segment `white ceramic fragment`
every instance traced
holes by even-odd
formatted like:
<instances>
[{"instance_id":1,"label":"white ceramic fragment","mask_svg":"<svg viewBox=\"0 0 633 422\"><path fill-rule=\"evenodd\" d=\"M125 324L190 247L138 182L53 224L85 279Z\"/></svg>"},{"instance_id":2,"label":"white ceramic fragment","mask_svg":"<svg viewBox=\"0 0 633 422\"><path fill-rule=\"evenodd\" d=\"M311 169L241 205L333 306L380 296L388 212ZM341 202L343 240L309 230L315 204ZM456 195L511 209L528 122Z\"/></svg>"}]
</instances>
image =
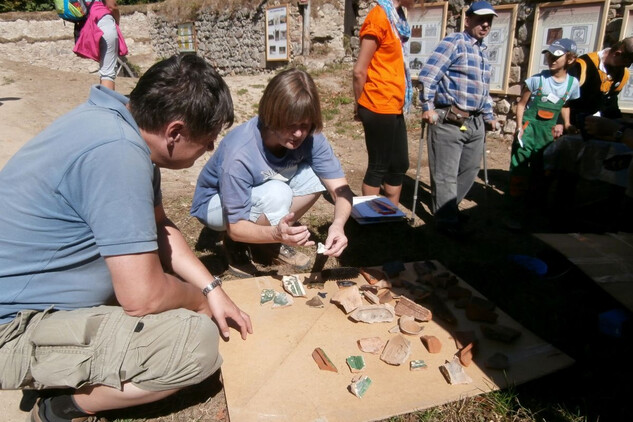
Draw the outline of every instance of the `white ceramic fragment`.
<instances>
[{"instance_id":1,"label":"white ceramic fragment","mask_svg":"<svg viewBox=\"0 0 633 422\"><path fill-rule=\"evenodd\" d=\"M464 369L460 363L458 357L453 357L452 361L447 361L445 364L440 366L440 370L450 385L467 384L472 383L473 380L465 373Z\"/></svg>"},{"instance_id":2,"label":"white ceramic fragment","mask_svg":"<svg viewBox=\"0 0 633 422\"><path fill-rule=\"evenodd\" d=\"M283 276L282 279L283 288L294 297L306 297L306 292L302 283L297 276L293 275Z\"/></svg>"},{"instance_id":3,"label":"white ceramic fragment","mask_svg":"<svg viewBox=\"0 0 633 422\"><path fill-rule=\"evenodd\" d=\"M364 375L358 375L353 378L350 385L348 387L351 393L360 398L362 398L371 384L371 379Z\"/></svg>"},{"instance_id":4,"label":"white ceramic fragment","mask_svg":"<svg viewBox=\"0 0 633 422\"><path fill-rule=\"evenodd\" d=\"M393 321L395 317L395 313L392 306L388 304L379 305L364 305L357 308L350 314L350 318L358 322L372 323L383 322L389 322Z\"/></svg>"}]
</instances>

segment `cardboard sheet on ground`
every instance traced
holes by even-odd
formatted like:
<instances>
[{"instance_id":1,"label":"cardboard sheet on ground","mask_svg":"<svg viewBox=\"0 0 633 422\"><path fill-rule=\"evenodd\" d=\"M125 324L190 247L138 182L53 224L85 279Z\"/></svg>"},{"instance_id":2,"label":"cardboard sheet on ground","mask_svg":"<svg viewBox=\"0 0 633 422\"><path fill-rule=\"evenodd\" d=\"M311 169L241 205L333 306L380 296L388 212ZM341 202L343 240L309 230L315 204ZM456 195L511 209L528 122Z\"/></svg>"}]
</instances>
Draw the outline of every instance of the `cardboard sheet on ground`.
<instances>
[{"instance_id":1,"label":"cardboard sheet on ground","mask_svg":"<svg viewBox=\"0 0 633 422\"><path fill-rule=\"evenodd\" d=\"M498 323L520 329L523 334L511 345L484 339L480 329L480 324L466 319L463 309L455 309L452 302L447 303L459 321L452 327L436 319L425 323L421 334L406 337L411 343L411 355L403 365L392 366L380 360L379 355L364 353L359 350L357 343L360 338L377 336L386 341L396 335L389 332L398 322L369 324L350 320L343 310L329 300L339 287L332 281L325 282L323 290L307 289L307 298L295 298L292 307L271 308L271 303L260 305L260 291L271 288L282 292L281 281L268 276L241 280L227 281L224 285L226 291L253 320L254 333L244 342L234 333L230 341L219 345L224 360L222 371L228 410L231 422L251 421L369 421L432 407L468 396L473 396L540 377L572 364L572 359L521 326L497 308L499 315ZM458 351L451 334L457 330L474 330L479 341L478 350L474 360L464 371L474 380L470 384L450 385L438 369ZM362 399L347 391L353 376L346 364L346 358L352 355L363 355L367 367L362 373L373 381ZM483 362L497 351L509 356L511 367L507 372L485 369ZM320 370L311 355L316 347L322 348L338 369L338 373ZM421 341L419 335L435 335L443 345L440 353L430 355ZM318 292L328 292L322 308L311 308L304 303ZM426 370L410 371L409 360L422 359L429 365ZM406 264L407 269L399 278L411 281L417 279L411 264ZM367 283L360 275L356 280L359 285ZM460 279L460 286L471 288Z\"/></svg>"},{"instance_id":2,"label":"cardboard sheet on ground","mask_svg":"<svg viewBox=\"0 0 633 422\"><path fill-rule=\"evenodd\" d=\"M582 271L594 280L597 284L630 310L633 311L633 234L620 233L594 234L583 234L571 233L569 234L535 234L535 236L560 252Z\"/></svg>"}]
</instances>

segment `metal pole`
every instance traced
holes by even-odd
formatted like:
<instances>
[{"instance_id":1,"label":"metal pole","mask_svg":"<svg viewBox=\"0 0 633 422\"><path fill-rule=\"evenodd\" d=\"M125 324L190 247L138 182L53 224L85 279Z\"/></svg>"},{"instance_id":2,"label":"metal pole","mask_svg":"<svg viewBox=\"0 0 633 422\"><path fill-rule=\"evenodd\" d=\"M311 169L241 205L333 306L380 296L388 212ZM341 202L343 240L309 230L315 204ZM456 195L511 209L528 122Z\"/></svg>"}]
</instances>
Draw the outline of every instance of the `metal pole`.
<instances>
[{"instance_id":1,"label":"metal pole","mask_svg":"<svg viewBox=\"0 0 633 422\"><path fill-rule=\"evenodd\" d=\"M303 4L303 22L302 45L302 56L308 56L310 52L310 2L309 0Z\"/></svg>"},{"instance_id":2,"label":"metal pole","mask_svg":"<svg viewBox=\"0 0 633 422\"><path fill-rule=\"evenodd\" d=\"M419 146L417 162L416 177L414 187L413 198L413 202L410 216L409 221L410 224L413 224L415 220L415 212L417 203L420 172L421 162L422 157L423 143L427 138L428 131L428 127L426 123L422 120L421 136Z\"/></svg>"}]
</instances>

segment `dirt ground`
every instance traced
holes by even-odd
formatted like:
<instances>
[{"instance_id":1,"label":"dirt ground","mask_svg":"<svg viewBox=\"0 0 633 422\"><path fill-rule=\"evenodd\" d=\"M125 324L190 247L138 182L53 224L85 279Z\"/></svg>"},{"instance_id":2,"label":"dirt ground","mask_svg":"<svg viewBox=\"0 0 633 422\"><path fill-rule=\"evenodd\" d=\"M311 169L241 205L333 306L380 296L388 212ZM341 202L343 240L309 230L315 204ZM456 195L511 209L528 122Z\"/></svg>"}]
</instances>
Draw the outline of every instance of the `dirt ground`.
<instances>
[{"instance_id":1,"label":"dirt ground","mask_svg":"<svg viewBox=\"0 0 633 422\"><path fill-rule=\"evenodd\" d=\"M614 380L595 368L594 358L613 358L611 352L600 351L593 341L579 336L596 336L595 317L597 312L616 305L604 293L585 280L566 263L526 233L517 234L506 230L502 223L506 210L503 194L506 186L510 144L491 135L486 145L486 162L491 186L486 188L480 178L462 205L476 231L472 239L463 244L441 236L433 228L429 206L429 181L425 147L422 156L418 200L415 223L369 229L350 222L346 228L351 245L340 260L328 265L380 265L389 260L411 261L425 259L437 259L483 293L516 319L581 362L591 362L522 388L523 404L535 401L534 410L543 412L542 406L561 406L577 410L588 417L599 415L601 421L609 420L610 406L623 396L610 387L596 394L597 385L616 385ZM21 62L0 59L0 168L29 139L62 114L86 100L90 85L98 81L97 75L55 71ZM324 130L344 168L353 191L359 195L366 162L362 125L350 119L352 105L345 99L351 97L350 70L342 69L314 74L321 93L326 119ZM181 229L190 244L214 273L223 273L226 263L214 244L214 240L188 212L198 172L211 155L207 153L190 169L179 171L163 171L163 195L167 213ZM150 417L157 421L188 420L228 420L221 384L215 379L209 381L207 387L190 390L157 407L139 409L132 417ZM254 115L259 98L271 74L225 77L232 91L238 124ZM410 217L420 135L419 112L414 112L408 120L410 165L402 196L402 210ZM551 258L551 281L539 280L509 265L506 258L509 253L521 253ZM318 239L323 236L334 207L321 198L305 219ZM0 407L4 408L3 420L12 421L24 420L24 413L17 410L21 393L0 391ZM135 79L119 77L116 90L127 95L133 87ZM536 226L546 221L537 218ZM586 392L579 387L587 384Z\"/></svg>"}]
</instances>

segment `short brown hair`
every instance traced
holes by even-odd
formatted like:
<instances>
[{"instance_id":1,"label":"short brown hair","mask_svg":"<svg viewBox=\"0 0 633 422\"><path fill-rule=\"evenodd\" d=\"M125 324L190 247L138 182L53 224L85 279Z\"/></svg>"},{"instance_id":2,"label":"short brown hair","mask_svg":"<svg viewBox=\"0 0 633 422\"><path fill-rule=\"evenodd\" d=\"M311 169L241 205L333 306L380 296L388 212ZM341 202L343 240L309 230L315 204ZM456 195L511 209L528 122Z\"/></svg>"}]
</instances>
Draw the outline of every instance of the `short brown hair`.
<instances>
[{"instance_id":1,"label":"short brown hair","mask_svg":"<svg viewBox=\"0 0 633 422\"><path fill-rule=\"evenodd\" d=\"M293 124L307 120L311 122L311 133L321 131L323 126L319 95L316 85L310 75L305 71L295 68L291 68L278 73L269 83L265 89L259 104L258 114L261 122L265 128L276 130L284 129Z\"/></svg>"}]
</instances>

